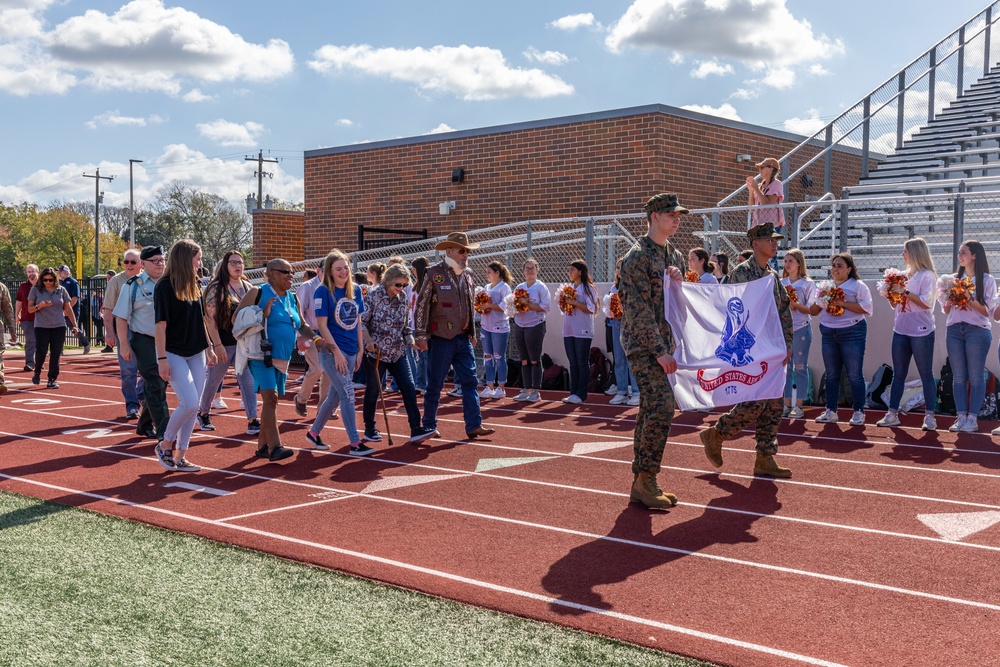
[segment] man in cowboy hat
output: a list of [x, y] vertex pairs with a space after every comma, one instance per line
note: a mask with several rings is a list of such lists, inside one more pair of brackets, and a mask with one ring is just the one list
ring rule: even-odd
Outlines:
[[[777, 450], [777, 432], [782, 418], [783, 400], [779, 398], [760, 400], [740, 403], [719, 418], [715, 424], [699, 434], [709, 461], [717, 468], [723, 466], [722, 443], [738, 436], [745, 427], [755, 422], [756, 450], [754, 474], [782, 478], [791, 478], [791, 470], [780, 466], [773, 460]], [[773, 291], [785, 342], [788, 351], [784, 363], [791, 357], [793, 329], [790, 307], [790, 299], [778, 276], [768, 264], [776, 255], [779, 240], [785, 237], [775, 232], [773, 223], [767, 222], [752, 227], [747, 234], [753, 249], [753, 256], [735, 268], [730, 274], [729, 284], [747, 283], [769, 275], [773, 276]]]
[[473, 305], [474, 287], [472, 272], [467, 267], [469, 252], [479, 247], [479, 244], [469, 244], [466, 233], [452, 232], [434, 248], [445, 252], [442, 263], [429, 267], [417, 298], [414, 314], [415, 345], [419, 351], [428, 351], [428, 382], [424, 402], [423, 424], [426, 436], [409, 441], [415, 444], [436, 434], [437, 421], [436, 416], [441, 392], [449, 367], [454, 367], [456, 384], [462, 387], [463, 414], [467, 437], [473, 438], [491, 435], [495, 429], [483, 426], [478, 393], [474, 349], [476, 343]]

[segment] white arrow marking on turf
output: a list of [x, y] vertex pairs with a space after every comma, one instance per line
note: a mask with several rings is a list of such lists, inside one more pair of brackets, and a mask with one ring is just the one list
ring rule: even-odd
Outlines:
[[372, 493], [414, 485], [446, 480], [466, 476], [463, 474], [450, 474], [446, 475], [403, 475], [390, 477], [379, 479], [369, 484], [361, 493]]
[[986, 511], [982, 512], [934, 514], [916, 515], [920, 521], [948, 540], [959, 541], [968, 536], [991, 527], [1000, 522], [1000, 511]]
[[184, 482], [171, 482], [163, 484], [164, 487], [175, 487], [197, 492], [218, 496], [234, 495], [236, 493], [234, 492], [227, 491]]
[[86, 429], [75, 429], [62, 431], [62, 434], [66, 435], [70, 435], [82, 433], [92, 433], [89, 435], [85, 436], [85, 439], [95, 439], [109, 437], [117, 437], [117, 434], [110, 429], [104, 428], [88, 428]]
[[491, 459], [480, 459], [477, 465], [475, 472], [484, 472], [509, 467], [553, 459], [558, 457], [552, 456], [546, 457], [507, 458]]
[[580, 443], [576, 443], [570, 453], [570, 455], [584, 455], [612, 449], [626, 447], [631, 447], [633, 443], [626, 440], [621, 440], [617, 441], [591, 442]]

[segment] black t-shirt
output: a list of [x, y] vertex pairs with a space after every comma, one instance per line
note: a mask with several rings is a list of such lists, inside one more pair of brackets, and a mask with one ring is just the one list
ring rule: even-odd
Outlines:
[[184, 357], [193, 356], [209, 348], [205, 327], [203, 298], [193, 301], [185, 301], [178, 299], [169, 280], [159, 280], [154, 289], [154, 310], [156, 323], [167, 322], [166, 331], [166, 351]]

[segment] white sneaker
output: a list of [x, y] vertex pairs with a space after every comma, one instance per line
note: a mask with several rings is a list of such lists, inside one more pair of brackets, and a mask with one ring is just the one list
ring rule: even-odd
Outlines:
[[788, 417], [791, 419], [800, 419], [804, 417], [804, 410], [798, 406], [792, 408], [789, 412]]
[[937, 423], [935, 418], [933, 414], [929, 413], [925, 413], [922, 426], [922, 431], [937, 431]]
[[540, 401], [540, 396], [538, 390], [532, 390], [528, 395], [525, 400], [530, 403], [534, 403]]
[[573, 394], [571, 394], [561, 401], [568, 404], [582, 404], [583, 400], [579, 397]]
[[897, 412], [893, 411], [889, 411], [884, 418], [876, 422], [876, 426], [883, 427], [891, 427], [900, 426], [901, 423]]
[[956, 421], [947, 429], [951, 432], [958, 432], [962, 430], [965, 424], [966, 419], [967, 415], [961, 412], [957, 417]]
[[499, 386], [492, 392], [492, 399], [502, 399], [506, 398], [505, 388]]
[[849, 422], [850, 425], [855, 426], [864, 425], [865, 421], [863, 411], [858, 410], [853, 413], [852, 417]]
[[640, 394], [635, 394], [629, 398], [627, 402], [627, 406], [635, 407], [640, 405]]
[[961, 426], [961, 432], [972, 433], [978, 433], [978, 420], [977, 415], [969, 414], [962, 428]]
[[489, 386], [485, 386], [479, 393], [480, 399], [484, 399], [493, 398], [493, 390]]
[[611, 396], [615, 396], [618, 392], [617, 385], [613, 384], [605, 391], [605, 395]]
[[213, 402], [212, 407], [216, 409], [225, 409], [228, 407], [226, 403], [221, 396], [217, 396]]
[[609, 405], [620, 405], [626, 403], [630, 398], [625, 394], [617, 394], [609, 401]]
[[1000, 436], [1000, 427], [997, 427], [991, 431], [991, 435], [993, 435]]
[[787, 405], [783, 407], [782, 417], [785, 418], [789, 417], [791, 411], [791, 407]]
[[530, 393], [528, 389], [522, 389], [514, 398], [513, 400], [518, 401], [527, 401]]
[[836, 423], [838, 420], [838, 413], [834, 410], [826, 409], [820, 416], [815, 419], [815, 422], [822, 423]]
[[450, 391], [446, 392], [448, 396], [457, 397], [462, 397], [462, 388], [459, 386], [457, 386]]

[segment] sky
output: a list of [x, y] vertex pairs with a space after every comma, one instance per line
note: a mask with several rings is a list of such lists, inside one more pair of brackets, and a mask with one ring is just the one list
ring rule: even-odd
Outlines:
[[987, 0], [842, 0], [836, 3], [811, 0], [508, 0], [499, 4], [449, 0], [330, 2], [235, 0], [190, 1], [0, 0], [0, 202], [49, 204], [54, 201], [94, 200], [95, 170], [115, 180], [101, 182], [105, 205], [129, 204], [129, 159], [135, 160], [133, 179], [136, 206], [151, 202], [162, 186], [176, 180], [240, 203], [258, 188], [254, 174], [258, 151], [278, 162], [265, 165], [264, 193], [287, 202], [303, 201], [303, 151], [655, 104], [686, 108], [766, 127], [811, 134], [987, 6]]

